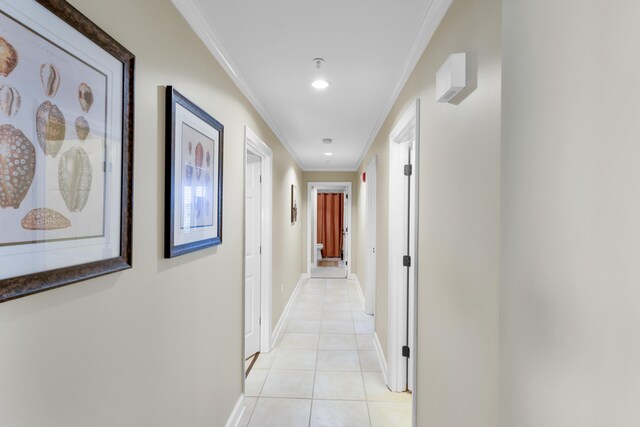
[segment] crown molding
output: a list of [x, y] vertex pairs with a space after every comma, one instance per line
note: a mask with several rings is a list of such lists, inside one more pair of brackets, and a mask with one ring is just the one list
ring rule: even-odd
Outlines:
[[402, 90], [407, 82], [417, 63], [421, 57], [447, 12], [453, 1], [454, 0], [434, 0], [427, 13], [421, 25], [415, 38], [403, 67], [403, 72], [399, 81], [390, 97], [378, 118], [367, 143], [362, 151], [357, 163], [356, 170], [359, 170], [366, 155], [376, 138]]
[[303, 172], [353, 172], [357, 172], [358, 170], [359, 169], [345, 167], [329, 168], [331, 167], [323, 168], [320, 167], [316, 168], [307, 168], [303, 169]]
[[220, 64], [243, 94], [270, 128], [294, 160], [303, 171], [334, 171], [353, 172], [359, 170], [364, 159], [385, 121], [408, 79], [445, 15], [454, 0], [434, 0], [425, 17], [414, 40], [404, 64], [401, 77], [389, 99], [382, 110], [371, 133], [368, 141], [361, 153], [357, 161], [352, 168], [307, 168], [296, 154], [263, 105], [254, 94], [232, 57], [225, 49], [216, 33], [206, 20], [202, 11], [195, 0], [170, 0], [176, 8]]
[[225, 48], [217, 35], [211, 26], [204, 17], [205, 16], [195, 0], [170, 0], [193, 30], [217, 60], [225, 71], [273, 132], [300, 168], [304, 171], [304, 166], [263, 105], [253, 93], [248, 83], [243, 76], [241, 71]]

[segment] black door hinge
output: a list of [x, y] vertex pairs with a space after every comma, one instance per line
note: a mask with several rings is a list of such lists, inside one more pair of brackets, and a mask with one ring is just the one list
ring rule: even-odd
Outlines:
[[412, 165], [410, 164], [406, 164], [408, 165], [404, 165], [404, 175], [407, 176], [411, 176], [412, 174]]
[[407, 256], [403, 256], [403, 266], [406, 267], [410, 267], [411, 265], [411, 256], [405, 255]]
[[402, 356], [408, 358], [410, 357], [410, 350], [409, 346], [403, 346], [402, 349]]

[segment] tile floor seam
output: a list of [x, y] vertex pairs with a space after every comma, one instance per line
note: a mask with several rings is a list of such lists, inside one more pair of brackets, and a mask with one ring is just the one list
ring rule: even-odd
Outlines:
[[[319, 330], [318, 339], [318, 345], [316, 349], [316, 368], [314, 372], [313, 381], [311, 392], [311, 403], [310, 408], [309, 421], [308, 426], [311, 427], [312, 418], [313, 414], [313, 408], [315, 389], [315, 382], [317, 374], [317, 367], [319, 352], [319, 342], [320, 332]], [[322, 300], [322, 304], [324, 305], [324, 301], [326, 293], [326, 278], [324, 281]], [[321, 317], [322, 320], [322, 314]]]

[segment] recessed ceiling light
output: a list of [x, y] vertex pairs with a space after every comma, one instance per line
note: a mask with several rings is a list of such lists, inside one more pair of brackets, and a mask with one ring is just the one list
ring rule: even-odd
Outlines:
[[325, 89], [329, 86], [329, 82], [326, 82], [328, 81], [321, 79], [319, 79], [314, 81], [310, 84], [315, 88], [321, 90]]
[[327, 156], [331, 156], [334, 154], [330, 152], [325, 152], [324, 155]]
[[324, 138], [323, 140], [322, 138], [322, 143], [326, 144], [330, 144], [334, 141], [330, 138]]

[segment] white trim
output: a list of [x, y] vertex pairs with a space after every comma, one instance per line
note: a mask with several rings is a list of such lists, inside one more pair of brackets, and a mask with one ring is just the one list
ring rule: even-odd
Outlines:
[[364, 184], [366, 201], [365, 206], [365, 231], [366, 235], [365, 240], [365, 256], [364, 275], [366, 288], [364, 310], [366, 314], [375, 315], [376, 309], [377, 266], [377, 256], [376, 252], [377, 240], [377, 172], [378, 155], [376, 153], [371, 159], [365, 171], [366, 181]]
[[[352, 237], [353, 232], [352, 221], [352, 211], [353, 203], [352, 182], [314, 182], [307, 182], [307, 207], [307, 223], [307, 275], [311, 278], [311, 268], [315, 265], [315, 256], [312, 248], [313, 244], [316, 240], [316, 228], [315, 223], [312, 219], [312, 211], [315, 204], [314, 196], [317, 194], [315, 190], [319, 189], [328, 190], [344, 191], [347, 196], [347, 203], [345, 203], [345, 211], [347, 214], [347, 222], [346, 227], [348, 227], [346, 246], [347, 258], [347, 271], [346, 278], [350, 277], [352, 269]], [[313, 241], [311, 230], [313, 227]]]
[[250, 151], [261, 158], [261, 173], [262, 177], [261, 196], [262, 213], [261, 236], [262, 253], [261, 258], [261, 276], [260, 303], [261, 307], [260, 352], [269, 352], [272, 346], [271, 335], [272, 301], [272, 220], [273, 203], [272, 199], [273, 165], [273, 152], [259, 136], [252, 131], [249, 127], [245, 126], [245, 152]]
[[249, 101], [271, 129], [282, 144], [299, 166], [302, 168], [302, 164], [292, 148], [278, 128], [264, 106], [255, 95], [238, 67], [224, 47], [214, 30], [205, 18], [205, 15], [195, 0], [171, 0], [174, 5], [204, 44], [217, 60], [243, 94]]
[[[416, 100], [407, 110], [399, 122], [394, 126], [389, 138], [389, 183], [388, 286], [388, 380], [387, 385], [392, 391], [403, 392], [407, 386], [411, 389], [415, 383], [415, 371], [413, 363], [409, 365], [409, 385], [406, 381], [407, 371], [406, 360], [402, 355], [402, 345], [408, 344], [411, 352], [411, 359], [416, 360], [415, 337], [416, 311], [415, 306], [415, 288], [417, 281], [418, 259], [416, 253], [417, 243], [418, 194], [419, 144], [419, 100]], [[399, 209], [398, 206], [407, 206], [406, 191], [399, 188], [406, 189], [406, 179], [403, 173], [403, 166], [408, 160], [404, 157], [409, 149], [413, 171], [410, 178], [411, 186], [410, 194], [411, 206], [409, 213], [409, 254], [407, 254], [406, 239], [407, 216], [406, 209]], [[402, 263], [403, 255], [410, 255], [412, 262], [409, 271], [409, 296], [406, 291], [406, 270]], [[407, 297], [413, 304], [407, 314]], [[407, 316], [410, 320], [408, 332], [406, 322]], [[409, 334], [409, 343], [405, 342], [407, 333]]]
[[339, 167], [331, 168], [333, 167], [309, 168], [303, 168], [304, 173], [305, 172], [357, 172], [358, 168], [354, 166], [355, 167]]
[[358, 290], [358, 294], [363, 305], [364, 307], [365, 302], [365, 298], [362, 289], [362, 287], [356, 274], [352, 274], [347, 278], [350, 280], [352, 280], [356, 282]]
[[245, 395], [241, 394], [232, 411], [226, 423], [225, 422], [225, 427], [237, 427], [242, 419], [242, 417], [246, 409], [245, 402]]
[[374, 332], [374, 345], [379, 362], [381, 366], [385, 384], [388, 384], [388, 366], [377, 332]]
[[399, 81], [377, 120], [372, 132], [366, 145], [362, 151], [357, 163], [357, 169], [358, 171], [366, 155], [376, 138], [401, 92], [440, 24], [444, 18], [453, 0], [434, 0], [426, 15], [413, 43], [408, 56], [403, 67], [403, 72]]
[[282, 332], [282, 330], [288, 319], [288, 317], [294, 305], [297, 296], [305, 280], [309, 278], [308, 274], [302, 273], [294, 289], [288, 302], [283, 311], [283, 312], [274, 329], [271, 342], [275, 345], [279, 337]]

